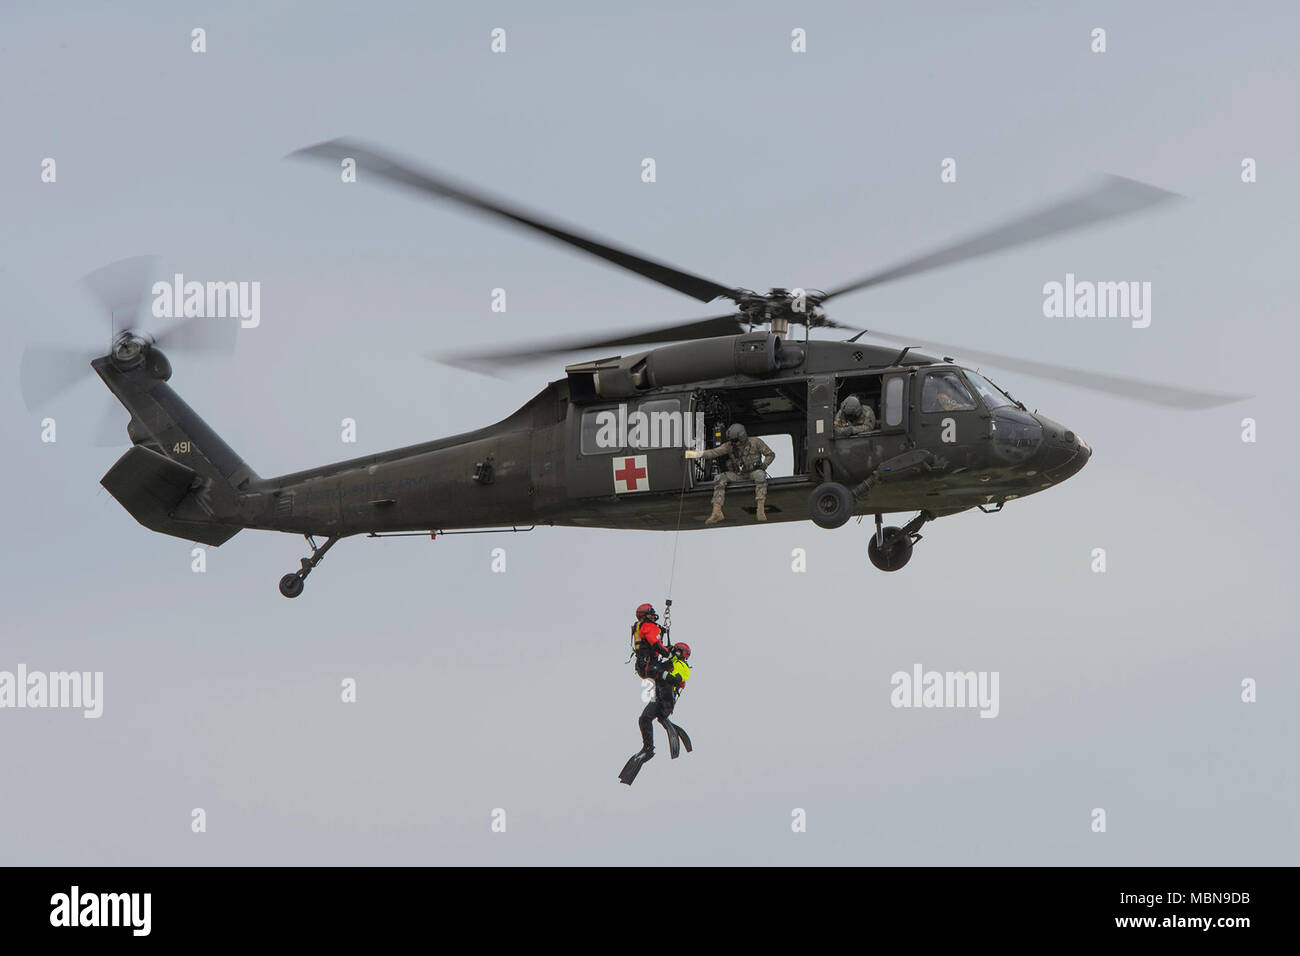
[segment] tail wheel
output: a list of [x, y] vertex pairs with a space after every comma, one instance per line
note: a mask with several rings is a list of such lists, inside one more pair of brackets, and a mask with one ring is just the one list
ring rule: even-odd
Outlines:
[[305, 583], [301, 577], [295, 573], [285, 574], [280, 580], [279, 585], [280, 594], [288, 598], [295, 598], [303, 593]]
[[828, 529], [838, 528], [847, 522], [852, 515], [854, 504], [853, 495], [847, 487], [836, 482], [824, 482], [811, 493], [808, 502], [808, 509], [811, 520], [820, 527]]
[[883, 571], [897, 571], [906, 565], [912, 556], [913, 542], [910, 535], [904, 534], [898, 527], [884, 527], [882, 536], [885, 543], [883, 547], [877, 546], [877, 536], [873, 534], [869, 540], [867, 551], [870, 561], [877, 568]]

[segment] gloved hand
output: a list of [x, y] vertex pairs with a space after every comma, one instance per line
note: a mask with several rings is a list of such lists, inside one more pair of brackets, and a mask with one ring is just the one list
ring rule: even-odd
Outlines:
[[699, 458], [699, 453], [693, 449], [689, 449], [685, 451], [684, 456], [685, 459], [695, 459]]

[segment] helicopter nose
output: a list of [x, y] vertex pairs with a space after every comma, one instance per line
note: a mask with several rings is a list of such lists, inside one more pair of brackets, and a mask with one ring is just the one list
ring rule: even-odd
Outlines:
[[1072, 430], [1043, 416], [1036, 416], [1043, 427], [1044, 433], [1042, 470], [1044, 475], [1049, 481], [1056, 482], [1062, 481], [1080, 471], [1091, 457], [1092, 449], [1084, 439]]

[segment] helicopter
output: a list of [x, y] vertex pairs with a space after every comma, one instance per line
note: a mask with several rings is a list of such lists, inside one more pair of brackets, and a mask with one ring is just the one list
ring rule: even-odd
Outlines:
[[[718, 446], [733, 424], [789, 449], [788, 474], [768, 479], [768, 522], [807, 521], [835, 529], [855, 516], [875, 519], [866, 552], [873, 566], [892, 573], [907, 565], [926, 523], [975, 508], [988, 512], [1061, 483], [1084, 468], [1093, 450], [1077, 432], [1029, 408], [983, 375], [943, 353], [1166, 407], [1203, 410], [1246, 398], [1186, 389], [846, 326], [826, 315], [823, 305], [841, 296], [1145, 210], [1175, 198], [1175, 194], [1122, 177], [1108, 177], [1079, 195], [826, 291], [776, 288], [762, 293], [713, 281], [596, 238], [357, 142], [336, 138], [289, 155], [336, 164], [352, 160], [360, 178], [404, 188], [543, 235], [703, 302], [730, 300], [726, 313], [679, 323], [444, 358], [445, 362], [482, 370], [584, 350], [652, 346], [641, 351], [573, 364], [519, 409], [497, 423], [462, 434], [263, 479], [167, 384], [173, 369], [161, 346], [203, 339], [174, 329], [155, 336], [133, 327], [118, 331], [107, 354], [93, 356], [89, 365], [128, 412], [131, 445], [100, 482], [141, 525], [156, 532], [217, 547], [245, 528], [302, 534], [311, 553], [279, 581], [280, 594], [295, 599], [327, 552], [344, 537], [517, 532], [544, 526], [661, 530], [697, 529], [718, 475], [718, 461], [690, 460], [684, 451]], [[63, 356], [28, 348], [23, 367], [24, 392], [63, 388], [76, 377]], [[836, 425], [836, 411], [849, 395], [871, 412], [872, 426], [851, 435]], [[733, 528], [754, 521], [752, 504], [711, 527]], [[845, 339], [812, 338], [813, 330], [854, 331]], [[885, 515], [913, 513], [908, 521], [885, 526]], [[747, 485], [742, 481], [731, 494], [743, 501]], [[864, 334], [892, 345], [861, 343]]]

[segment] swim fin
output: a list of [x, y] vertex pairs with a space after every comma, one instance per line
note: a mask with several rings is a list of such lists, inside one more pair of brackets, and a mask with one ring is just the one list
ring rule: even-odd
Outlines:
[[677, 759], [680, 753], [680, 739], [675, 729], [675, 725], [662, 716], [656, 719], [664, 729], [669, 739], [670, 759]]
[[686, 731], [679, 725], [671, 724], [676, 733], [680, 738], [682, 744], [687, 752], [691, 753], [693, 749], [691, 741]]
[[625, 765], [619, 776], [620, 783], [631, 786], [640, 770], [642, 765], [654, 756], [654, 751], [643, 749], [632, 756]]

